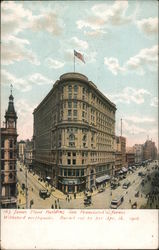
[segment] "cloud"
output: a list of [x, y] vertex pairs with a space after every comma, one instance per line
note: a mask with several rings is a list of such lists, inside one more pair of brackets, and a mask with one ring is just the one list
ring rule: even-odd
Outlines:
[[157, 16], [156, 18], [149, 17], [151, 18], [144, 19], [137, 21], [136, 20], [136, 24], [140, 31], [144, 32], [145, 34], [149, 36], [152, 35], [157, 35], [158, 33], [158, 20]]
[[135, 125], [124, 120], [123, 119], [122, 125], [123, 123], [123, 129], [125, 132], [126, 133], [131, 134], [129, 135], [134, 135], [135, 133], [135, 135], [143, 133], [146, 133], [147, 131], [147, 130], [141, 127]]
[[72, 45], [74, 45], [76, 49], [77, 48], [84, 50], [88, 49], [88, 43], [86, 41], [78, 39], [77, 37], [72, 37], [71, 40]]
[[138, 54], [130, 58], [126, 63], [126, 67], [131, 70], [135, 70], [139, 73], [144, 73], [144, 67], [146, 66], [152, 71], [157, 70], [158, 54], [158, 46], [156, 45], [151, 48], [145, 48], [141, 50]]
[[18, 99], [20, 100], [15, 101], [15, 108], [17, 111], [18, 118], [17, 127], [18, 132], [19, 136], [18, 135], [18, 140], [25, 139], [31, 139], [33, 135], [33, 116], [32, 114], [35, 107], [36, 109], [37, 104], [31, 105], [30, 104], [27, 100], [23, 99]]
[[150, 117], [146, 117], [142, 116], [144, 117], [139, 116], [141, 117], [133, 115], [131, 116], [128, 115], [123, 118], [123, 119], [127, 121], [129, 121], [135, 123], [151, 123], [155, 122], [155, 119]]
[[14, 75], [3, 69], [1, 71], [1, 82], [3, 85], [7, 85], [12, 83], [16, 89], [21, 90], [19, 91], [25, 92], [31, 90], [31, 86], [27, 83], [27, 81], [21, 78], [18, 78], [14, 76]]
[[1, 61], [3, 65], [7, 65], [12, 64], [15, 62], [19, 62], [23, 60], [27, 60], [32, 63], [36, 65], [39, 65], [40, 63], [37, 58], [38, 57], [34, 54], [30, 48], [29, 50], [30, 43], [27, 39], [23, 39], [16, 36], [29, 27], [30, 22], [29, 22], [32, 18], [32, 13], [30, 10], [24, 9], [22, 4], [20, 3], [14, 3], [13, 1], [9, 1], [7, 2], [2, 2], [2, 6], [1, 25], [2, 29], [1, 36], [2, 45], [1, 46]]
[[56, 14], [54, 9], [50, 10], [43, 11], [40, 15], [33, 15], [32, 11], [26, 8], [24, 8], [24, 4], [19, 2], [7, 1], [9, 2], [4, 1], [2, 4], [2, 13], [1, 22], [2, 30], [1, 35], [2, 47], [1, 49], [2, 53], [1, 57], [3, 65], [7, 65], [26, 60], [33, 64], [37, 65], [41, 64], [37, 58], [36, 54], [32, 51], [30, 41], [16, 37], [21, 33], [27, 29], [34, 31], [45, 31], [50, 33], [53, 35], [57, 35], [61, 34], [62, 30], [63, 30], [64, 24], [61, 18]]
[[26, 9], [24, 9], [22, 4], [20, 3], [18, 3], [18, 4], [13, 1], [7, 1], [9, 2], [3, 1], [1, 5], [2, 10], [1, 15], [1, 36], [4, 41], [4, 39], [6, 40], [11, 35], [16, 35], [28, 27], [28, 20], [31, 19], [32, 15], [32, 13], [30, 10]]
[[110, 6], [106, 4], [98, 4], [93, 6], [92, 9], [93, 13], [97, 16], [102, 18], [105, 22], [109, 22], [113, 25], [121, 25], [130, 22], [131, 18], [130, 17], [126, 17], [125, 13], [126, 13], [128, 6], [128, 1], [115, 1], [115, 3], [114, 4]]
[[[84, 29], [82, 28], [89, 29], [102, 33], [103, 33], [107, 32], [104, 30], [106, 29], [108, 24], [115, 26], [118, 26], [126, 24], [132, 21], [133, 20], [133, 16], [126, 16], [126, 12], [128, 8], [128, 1], [114, 1], [116, 2], [112, 5], [111, 5], [104, 3], [96, 4], [91, 8], [90, 15], [87, 19], [81, 19], [76, 22], [78, 30], [79, 29]], [[92, 33], [88, 33], [88, 32], [84, 34], [92, 35]]]
[[50, 84], [50, 82], [54, 81], [46, 77], [39, 73], [35, 73], [30, 76], [28, 77], [27, 78], [29, 82], [30, 84], [30, 82], [35, 84], [40, 85]]
[[45, 60], [49, 67], [50, 68], [59, 69], [57, 68], [61, 68], [66, 64], [63, 62], [61, 62], [57, 60], [50, 58], [48, 58]]
[[91, 37], [97, 37], [98, 35], [98, 37], [103, 34], [106, 34], [107, 32], [108, 31], [100, 30], [97, 30], [93, 31], [84, 31], [84, 34]]
[[124, 66], [120, 66], [117, 58], [113, 58], [111, 57], [109, 58], [105, 57], [104, 59], [104, 63], [113, 74], [116, 75], [119, 73], [124, 73], [128, 72], [135, 71], [136, 74], [142, 75], [145, 73], [145, 69], [147, 68], [151, 71], [155, 71], [157, 70], [158, 56], [158, 46], [156, 45], [152, 46], [154, 47], [149, 48], [145, 48], [139, 51], [139, 53], [134, 56], [130, 57], [123, 65]]
[[158, 107], [158, 101], [157, 97], [153, 97], [151, 100], [151, 102], [150, 106], [154, 107]]
[[[83, 55], [86, 62], [87, 63], [92, 63], [96, 61], [97, 52], [95, 51], [89, 50], [89, 44], [87, 42], [76, 37], [72, 37], [69, 41], [67, 40], [59, 42], [61, 43], [61, 44], [59, 52], [62, 58], [63, 56], [64, 58], [64, 60], [70, 62], [74, 61], [73, 60], [74, 54], [73, 48], [77, 50], [77, 51]], [[77, 59], [76, 62], [77, 62], [81, 63], [82, 66], [84, 64]]]
[[64, 27], [64, 23], [63, 23], [62, 19], [59, 18], [57, 14], [52, 11], [51, 12], [43, 14], [38, 15], [33, 17], [30, 26], [31, 27], [33, 31], [46, 31], [52, 34], [53, 35], [60, 35], [62, 32]]
[[3, 69], [2, 68], [1, 75], [1, 82], [3, 85], [7, 84], [7, 85], [12, 83], [15, 88], [22, 92], [26, 92], [31, 90], [33, 84], [40, 85], [44, 85], [49, 84], [54, 81], [50, 79], [49, 79], [41, 74], [39, 73], [35, 73], [29, 76], [26, 76], [22, 78], [18, 78], [12, 74], [7, 71]]
[[145, 99], [145, 95], [152, 95], [147, 90], [143, 89], [136, 89], [131, 87], [127, 87], [123, 89], [122, 92], [121, 92], [117, 94], [113, 94], [109, 95], [107, 93], [107, 95], [110, 99], [111, 100], [115, 102], [115, 103], [122, 102], [120, 103], [125, 103], [129, 104], [133, 102], [133, 103], [140, 104], [144, 103]]
[[11, 36], [9, 37], [6, 43], [5, 42], [4, 44], [2, 40], [1, 55], [1, 61], [3, 65], [7, 65], [12, 64], [15, 62], [19, 62], [23, 60], [26, 60], [32, 63], [32, 64], [39, 65], [40, 63], [35, 54], [29, 49], [25, 47], [30, 44], [28, 40], [19, 38], [17, 37], [9, 35]]
[[104, 63], [113, 74], [116, 75], [119, 73], [117, 72], [123, 72], [125, 71], [124, 67], [120, 67], [119, 63], [117, 58], [113, 58], [111, 57], [109, 58], [105, 57], [104, 59]]

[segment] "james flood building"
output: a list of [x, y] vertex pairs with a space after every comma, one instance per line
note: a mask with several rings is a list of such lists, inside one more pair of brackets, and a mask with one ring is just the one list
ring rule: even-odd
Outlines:
[[57, 188], [66, 193], [79, 192], [104, 183], [109, 180], [113, 172], [115, 165], [114, 143], [115, 135], [115, 118], [116, 106], [105, 96], [101, 93], [93, 82], [89, 81], [86, 76], [78, 73], [66, 73], [61, 76], [59, 80], [57, 80], [48, 94], [33, 112], [34, 118], [34, 139], [33, 162], [35, 171], [43, 178], [47, 180]]
[[5, 119], [4, 126], [1, 130], [1, 187], [0, 191], [1, 193], [0, 204], [1, 208], [16, 208], [16, 201], [17, 203], [16, 194], [17, 196], [16, 185], [17, 181], [16, 174], [16, 170], [17, 148], [17, 130], [16, 126], [17, 120], [17, 115], [14, 108], [13, 98], [12, 93], [9, 97], [9, 101], [8, 108], [5, 114]]

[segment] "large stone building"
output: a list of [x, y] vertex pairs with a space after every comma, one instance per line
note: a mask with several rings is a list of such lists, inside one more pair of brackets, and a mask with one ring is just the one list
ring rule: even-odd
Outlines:
[[146, 160], [153, 160], [157, 159], [157, 149], [155, 145], [155, 142], [151, 141], [153, 140], [148, 140], [144, 143], [143, 148], [143, 159]]
[[93, 186], [107, 180], [112, 175], [115, 163], [114, 147], [115, 127], [115, 116], [116, 106], [106, 97], [101, 93], [93, 82], [89, 81], [87, 77], [78, 73], [66, 73], [59, 78], [61, 79], [56, 82], [49, 93], [34, 111], [34, 157], [34, 167], [40, 176], [50, 179], [52, 184], [64, 192], [78, 192], [87, 188], [89, 189]]
[[8, 109], [5, 114], [5, 127], [1, 128], [1, 195], [0, 204], [2, 208], [16, 208], [16, 201], [17, 203], [16, 194], [17, 196], [16, 185], [17, 181], [16, 176], [16, 170], [17, 148], [17, 130], [16, 125], [17, 119], [17, 115], [14, 108], [14, 101], [13, 103], [14, 97], [13, 99], [12, 93], [9, 97], [9, 100]]

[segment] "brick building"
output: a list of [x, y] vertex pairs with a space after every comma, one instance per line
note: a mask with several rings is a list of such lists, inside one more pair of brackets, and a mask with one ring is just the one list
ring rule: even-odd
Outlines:
[[115, 126], [115, 116], [116, 106], [106, 97], [101, 93], [93, 82], [89, 81], [87, 77], [78, 73], [66, 73], [60, 77], [60, 80], [57, 80], [52, 89], [44, 99], [34, 111], [34, 134], [33, 138], [34, 142], [34, 149], [33, 153], [34, 167], [39, 175], [43, 177], [51, 180], [51, 184], [64, 192], [77, 192], [84, 190], [109, 179], [113, 172], [115, 161], [114, 148]]

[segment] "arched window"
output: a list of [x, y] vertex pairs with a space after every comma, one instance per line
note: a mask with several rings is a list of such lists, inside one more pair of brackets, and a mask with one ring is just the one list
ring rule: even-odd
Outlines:
[[69, 137], [69, 146], [71, 147], [75, 147], [75, 135], [74, 134], [70, 134]]
[[70, 134], [69, 139], [69, 141], [72, 141], [70, 142], [75, 141], [75, 135], [74, 134]]

